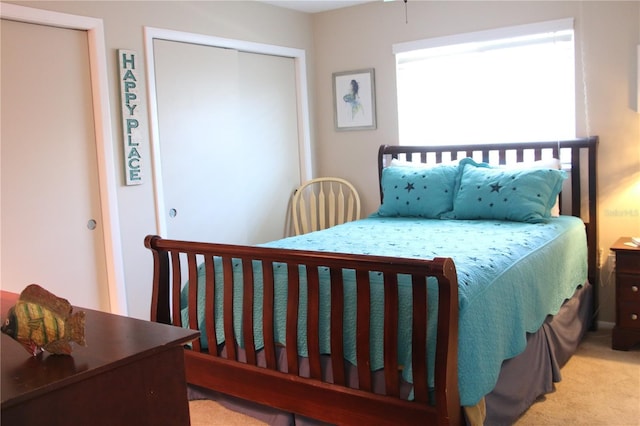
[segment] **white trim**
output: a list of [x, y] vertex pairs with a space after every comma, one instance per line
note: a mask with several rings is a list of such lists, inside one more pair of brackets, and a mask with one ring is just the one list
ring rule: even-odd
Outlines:
[[153, 43], [155, 39], [189, 43], [233, 49], [240, 51], [286, 57], [294, 59], [296, 74], [298, 137], [301, 182], [311, 179], [312, 175], [310, 124], [309, 114], [306, 57], [304, 50], [279, 46], [184, 32], [150, 27], [144, 27], [145, 62], [147, 75], [147, 85], [151, 154], [151, 164], [152, 162], [157, 230], [158, 235], [166, 237], [167, 233], [166, 217], [163, 213], [164, 197], [162, 186], [162, 173], [159, 140], [159, 130], [156, 92], [155, 65]]
[[110, 308], [111, 312], [123, 315], [128, 313], [121, 247], [116, 186], [115, 163], [114, 159], [107, 71], [107, 65], [103, 23], [100, 19], [30, 8], [2, 2], [0, 9], [0, 18], [49, 26], [87, 31], [95, 129], [98, 177], [103, 224], [105, 256]]
[[487, 41], [496, 39], [516, 37], [541, 33], [573, 29], [574, 18], [566, 18], [557, 20], [515, 26], [505, 27], [481, 31], [418, 40], [393, 44], [392, 49], [393, 54], [397, 54], [411, 51], [466, 43]]

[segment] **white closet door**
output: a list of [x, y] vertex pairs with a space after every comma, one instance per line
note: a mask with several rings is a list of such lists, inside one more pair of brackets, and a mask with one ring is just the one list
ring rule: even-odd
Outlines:
[[260, 54], [240, 53], [239, 58], [240, 91], [238, 96], [241, 122], [239, 127], [238, 144], [243, 145], [246, 152], [247, 167], [244, 176], [247, 196], [244, 200], [244, 215], [236, 225], [247, 230], [247, 243], [272, 241], [283, 237], [291, 193], [301, 183], [300, 170], [300, 157], [298, 139], [295, 68], [293, 59]]
[[2, 20], [1, 31], [1, 123], [1, 245], [1, 285], [4, 290], [18, 292], [31, 283], [37, 283], [77, 305], [109, 311], [109, 302], [98, 182], [96, 147], [89, 66], [87, 32]]
[[162, 181], [168, 237], [172, 238], [242, 244], [251, 244], [281, 238], [284, 234], [288, 203], [292, 190], [300, 183], [294, 61], [290, 58], [238, 52], [234, 50], [172, 41], [154, 40], [156, 89]]

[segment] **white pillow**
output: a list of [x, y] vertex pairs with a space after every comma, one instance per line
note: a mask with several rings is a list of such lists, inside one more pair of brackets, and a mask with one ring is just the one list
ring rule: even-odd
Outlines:
[[443, 165], [458, 165], [459, 160], [452, 161], [448, 162], [436, 163], [424, 163], [417, 161], [411, 161], [401, 160], [394, 157], [391, 161], [390, 166], [395, 167], [405, 167], [426, 168], [430, 168]]

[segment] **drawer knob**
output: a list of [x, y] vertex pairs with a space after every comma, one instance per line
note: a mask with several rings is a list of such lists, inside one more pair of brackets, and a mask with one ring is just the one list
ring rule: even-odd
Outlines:
[[631, 319], [635, 321], [636, 320], [638, 319], [638, 315], [634, 313], [635, 314], [631, 314]]
[[638, 286], [634, 285], [631, 288], [632, 292], [638, 292], [639, 290]]

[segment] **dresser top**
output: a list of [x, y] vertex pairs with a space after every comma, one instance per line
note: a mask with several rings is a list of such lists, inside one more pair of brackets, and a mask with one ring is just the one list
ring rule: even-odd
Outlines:
[[631, 243], [631, 237], [621, 237], [609, 248], [614, 251], [621, 250], [636, 251], [640, 252], [640, 247], [634, 246]]

